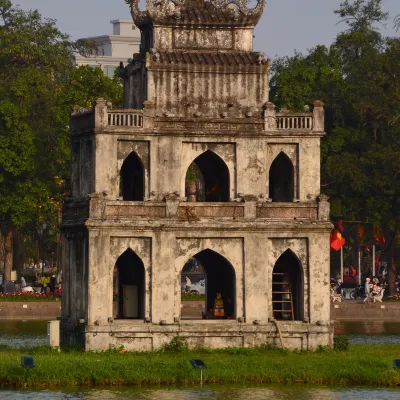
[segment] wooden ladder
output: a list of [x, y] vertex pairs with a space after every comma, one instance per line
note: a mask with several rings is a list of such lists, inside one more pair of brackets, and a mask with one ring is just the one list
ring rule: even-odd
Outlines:
[[[291, 284], [289, 279], [289, 275], [285, 273], [278, 273], [273, 273], [272, 292], [272, 302], [274, 318], [277, 320], [294, 320], [293, 302]], [[290, 307], [285, 307], [288, 305]], [[286, 319], [285, 314], [287, 317]]]

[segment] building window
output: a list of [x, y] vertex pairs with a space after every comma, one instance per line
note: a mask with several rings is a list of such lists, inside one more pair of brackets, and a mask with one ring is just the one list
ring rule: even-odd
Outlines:
[[273, 202], [293, 202], [294, 196], [294, 168], [292, 162], [282, 151], [276, 158], [271, 165], [269, 172], [269, 196]]
[[116, 70], [118, 68], [114, 66], [104, 66], [104, 75], [112, 79], [114, 76]]
[[272, 297], [273, 315], [276, 320], [303, 320], [303, 277], [302, 268], [300, 262], [291, 250], [288, 250], [282, 254], [275, 264], [272, 275]]
[[120, 195], [124, 201], [143, 201], [144, 197], [144, 168], [142, 163], [140, 159], [135, 152], [132, 152], [125, 160], [122, 166], [120, 174]]
[[228, 202], [230, 198], [229, 193], [230, 179], [229, 174], [229, 170], [224, 161], [215, 153], [209, 150], [208, 150], [196, 158], [189, 167], [187, 171], [185, 184], [186, 188], [186, 195], [189, 202]]
[[186, 262], [181, 272], [180, 281], [182, 295], [199, 295], [201, 304], [201, 309], [194, 309], [187, 306], [188, 302], [183, 302], [181, 309], [181, 318], [186, 319], [234, 319], [236, 312], [236, 281], [234, 268], [226, 258], [216, 252], [209, 249], [205, 249], [195, 255]]
[[128, 249], [119, 257], [114, 268], [113, 279], [113, 297], [116, 297], [116, 308], [114, 316], [118, 318], [133, 319], [143, 319], [145, 312], [145, 275], [144, 266], [142, 261], [135, 252], [130, 249]]

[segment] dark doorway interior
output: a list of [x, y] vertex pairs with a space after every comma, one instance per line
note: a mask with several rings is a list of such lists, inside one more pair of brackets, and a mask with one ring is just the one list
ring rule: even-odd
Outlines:
[[224, 313], [224, 318], [231, 319], [235, 318], [235, 301], [236, 297], [235, 278], [235, 274], [234, 269], [227, 259], [212, 250], [206, 249], [195, 255], [194, 258], [197, 259], [202, 266], [205, 272], [207, 285], [206, 286], [206, 318], [214, 318], [212, 311], [214, 308], [216, 298], [218, 293], [221, 293], [223, 301]]
[[197, 157], [189, 167], [186, 176], [186, 196], [188, 196], [189, 201], [206, 202], [228, 202], [230, 199], [230, 189], [229, 170], [224, 161], [212, 151], [209, 150]]
[[144, 201], [144, 170], [143, 165], [141, 161], [135, 152], [132, 152], [125, 160], [122, 166], [120, 176], [120, 194], [124, 201]]
[[144, 267], [143, 263], [136, 253], [129, 249], [118, 258], [116, 265], [117, 273], [118, 290], [117, 297], [118, 308], [117, 315], [118, 318], [134, 319], [143, 319], [144, 315], [145, 303], [144, 299], [145, 291], [145, 284]]
[[282, 151], [276, 158], [273, 162], [270, 168], [269, 175], [269, 196], [273, 202], [293, 202], [294, 196], [294, 170], [293, 165], [290, 159]]
[[299, 260], [292, 251], [288, 250], [281, 255], [274, 266], [272, 280], [272, 301], [274, 318], [278, 320], [303, 320], [303, 276]]

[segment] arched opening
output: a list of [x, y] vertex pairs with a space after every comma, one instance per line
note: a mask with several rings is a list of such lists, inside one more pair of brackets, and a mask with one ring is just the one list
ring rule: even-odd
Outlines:
[[[236, 307], [235, 300], [236, 296], [235, 273], [234, 269], [227, 259], [210, 249], [206, 249], [198, 253], [187, 262], [181, 272], [182, 303], [181, 312], [181, 318], [186, 319], [234, 319]], [[203, 302], [195, 311], [192, 303], [185, 301], [186, 292], [193, 292], [194, 289], [203, 295], [202, 300]], [[187, 288], [187, 276], [190, 280], [195, 277], [197, 285], [191, 284], [190, 288]]]
[[144, 168], [142, 163], [140, 159], [136, 153], [133, 152], [125, 159], [121, 169], [120, 176], [120, 195], [124, 201], [144, 201]]
[[273, 202], [293, 202], [294, 196], [294, 169], [293, 165], [291, 161], [282, 151], [275, 159], [271, 165], [269, 172], [269, 196]]
[[291, 250], [288, 250], [280, 256], [274, 267], [272, 277], [272, 302], [274, 318], [277, 320], [303, 320], [303, 300], [304, 296], [303, 283], [303, 275], [301, 266], [298, 259]]
[[132, 249], [128, 249], [117, 260], [114, 270], [114, 275], [113, 294], [116, 299], [116, 318], [133, 319], [140, 319], [144, 318], [145, 312], [145, 269], [142, 261]]
[[230, 179], [229, 170], [224, 161], [216, 154], [212, 151], [208, 150], [196, 158], [188, 168], [185, 181], [186, 195], [189, 202], [228, 202], [230, 199], [229, 190], [230, 192]]

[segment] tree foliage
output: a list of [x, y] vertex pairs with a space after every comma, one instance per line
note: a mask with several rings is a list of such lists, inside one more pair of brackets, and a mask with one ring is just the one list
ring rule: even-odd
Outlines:
[[4, 235], [11, 230], [33, 228], [44, 220], [53, 225], [57, 224], [57, 212], [66, 190], [65, 183], [69, 175], [69, 119], [74, 104], [91, 107], [97, 97], [103, 97], [118, 103], [122, 95], [121, 85], [117, 78], [112, 80], [104, 76], [101, 70], [88, 67], [75, 68], [72, 57], [77, 51], [90, 53], [91, 45], [81, 41], [75, 42], [58, 30], [54, 20], [44, 18], [35, 10], [26, 12], [16, 7], [8, 0], [0, 0], [0, 42], [1, 46], [0, 59], [0, 226]]
[[[343, 1], [336, 13], [349, 27], [339, 34], [330, 48], [319, 46], [309, 51], [307, 55], [297, 54], [293, 57], [278, 60], [271, 82], [272, 101], [278, 105], [298, 109], [311, 104], [314, 99], [322, 99], [326, 104], [326, 126], [327, 136], [322, 142], [322, 190], [331, 196], [331, 215], [343, 215], [346, 219], [368, 221], [384, 231], [387, 245], [388, 262], [392, 267], [395, 246], [400, 230], [400, 119], [400, 38], [383, 38], [378, 29], [389, 17], [382, 9], [382, 2], [378, 0]], [[395, 275], [390, 267], [392, 283]]]

